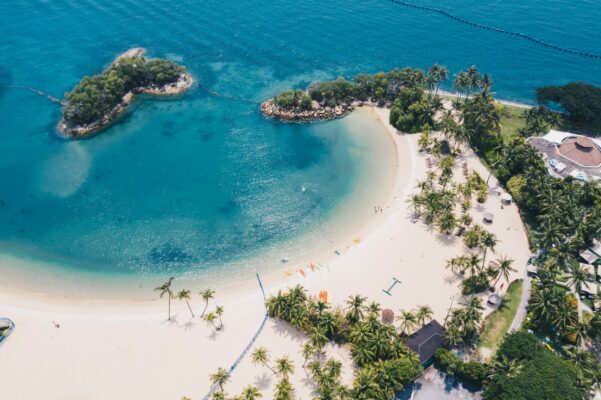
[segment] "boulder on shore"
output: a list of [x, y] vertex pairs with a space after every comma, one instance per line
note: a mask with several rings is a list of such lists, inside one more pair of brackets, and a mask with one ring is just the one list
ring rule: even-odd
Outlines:
[[308, 122], [320, 120], [327, 120], [339, 118], [349, 113], [354, 110], [353, 105], [346, 104], [342, 104], [333, 108], [321, 106], [317, 101], [312, 101], [311, 105], [311, 109], [307, 110], [298, 108], [286, 109], [276, 106], [274, 99], [269, 99], [261, 104], [261, 111], [265, 116], [289, 122]]

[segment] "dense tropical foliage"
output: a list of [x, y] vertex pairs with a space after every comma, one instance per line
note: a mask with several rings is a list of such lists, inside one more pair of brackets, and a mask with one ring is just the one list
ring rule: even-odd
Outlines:
[[534, 335], [524, 332], [519, 332], [507, 335], [497, 352], [488, 384], [483, 394], [485, 399], [514, 400], [539, 399], [575, 400], [587, 398], [587, 393], [590, 389], [590, 383], [583, 373], [582, 369], [573, 362], [562, 358], [543, 346]]
[[[281, 292], [267, 300], [268, 313], [272, 316], [286, 321], [306, 333], [310, 339], [303, 351], [303, 355], [321, 394], [319, 398], [340, 399], [349, 393], [353, 399], [379, 399], [392, 398], [394, 392], [399, 390], [419, 376], [422, 370], [416, 355], [403, 344], [402, 335], [396, 332], [394, 326], [382, 323], [379, 319], [380, 306], [375, 303], [366, 305], [364, 296], [353, 296], [347, 300], [347, 309], [331, 308], [327, 303], [308, 297], [304, 289], [299, 285], [285, 293]], [[350, 344], [351, 354], [358, 367], [352, 389], [346, 388], [339, 381], [339, 366], [335, 360], [324, 361], [324, 348], [329, 341]], [[422, 322], [431, 317], [431, 310], [425, 306], [416, 311], [416, 320]]]
[[573, 82], [562, 86], [549, 86], [538, 88], [536, 92], [538, 101], [543, 104], [552, 103], [560, 105], [567, 114], [567, 120], [574, 127], [597, 134], [601, 133], [601, 88], [581, 82]]
[[86, 125], [99, 120], [122, 101], [124, 94], [141, 87], [158, 86], [176, 82], [185, 68], [169, 60], [155, 59], [147, 60], [143, 57], [121, 57], [110, 65], [105, 71], [97, 75], [84, 77], [78, 85], [69, 93], [65, 95], [66, 104], [63, 108], [63, 119], [69, 126], [77, 126]]

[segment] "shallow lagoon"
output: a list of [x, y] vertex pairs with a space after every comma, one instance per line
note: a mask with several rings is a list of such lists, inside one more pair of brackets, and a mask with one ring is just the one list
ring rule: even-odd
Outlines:
[[[356, 215], [357, 224], [369, 213], [374, 183], [360, 174], [378, 168], [361, 149], [367, 142], [355, 134], [344, 135], [350, 125], [347, 120], [311, 125], [287, 125], [265, 120], [258, 112], [256, 103], [287, 87], [303, 87], [313, 80], [409, 65], [423, 68], [440, 61], [454, 72], [473, 64], [492, 74], [499, 98], [532, 102], [534, 87], [545, 84], [559, 84], [578, 79], [600, 84], [599, 61], [557, 52], [517, 38], [460, 25], [440, 16], [379, 1], [354, 3], [309, 1], [301, 3], [286, 0], [257, 6], [233, 1], [181, 2], [110, 1], [98, 0], [0, 3], [0, 216], [0, 250], [86, 272], [135, 276], [202, 271], [213, 280], [224, 263], [249, 275], [255, 268], [247, 260], [259, 258], [276, 267], [279, 257], [301, 254], [320, 244], [347, 219], [340, 215]], [[119, 53], [133, 46], [147, 47], [151, 56], [167, 57], [184, 64], [208, 88], [249, 101], [236, 101], [212, 96], [198, 88], [179, 100], [140, 102], [135, 112], [122, 122], [91, 140], [68, 142], [54, 135], [60, 113], [57, 105], [38, 95], [6, 85], [33, 86], [59, 97], [85, 75], [98, 72]], [[601, 7], [593, 0], [572, 5], [539, 0], [484, 3], [468, 0], [449, 2], [416, 1], [421, 4], [438, 6], [461, 17], [513, 31], [524, 32], [551, 43], [593, 53], [601, 53], [601, 34], [594, 23], [601, 18]]]

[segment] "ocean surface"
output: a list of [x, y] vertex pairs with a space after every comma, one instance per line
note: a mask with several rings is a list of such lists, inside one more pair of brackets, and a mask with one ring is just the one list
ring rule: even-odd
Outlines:
[[[266, 253], [274, 267], [288, 252], [302, 254], [338, 222], [367, 217], [381, 182], [372, 178], [382, 166], [372, 160], [385, 149], [383, 135], [367, 135], [378, 123], [357, 118], [307, 125], [275, 123], [260, 116], [257, 103], [288, 87], [304, 87], [312, 81], [408, 66], [425, 68], [436, 62], [446, 65], [452, 74], [473, 64], [492, 75], [498, 98], [532, 103], [535, 87], [579, 80], [601, 85], [601, 61], [551, 49], [516, 36], [476, 28], [435, 13], [410, 8], [385, 0], [360, 1], [272, 1], [60, 0], [38, 1], [0, 1], [0, 251], [77, 271], [126, 276], [213, 273], [228, 269], [251, 270], [244, 260]], [[147, 48], [150, 56], [168, 58], [185, 65], [204, 87], [245, 101], [216, 97], [198, 87], [180, 99], [139, 101], [126, 120], [89, 140], [68, 141], [56, 136], [55, 127], [60, 117], [60, 106], [42, 96], [16, 86], [33, 87], [60, 98], [84, 76], [99, 72], [122, 51], [138, 46]], [[543, 1], [414, 0], [417, 5], [436, 7], [461, 18], [508, 31], [520, 32], [563, 48], [601, 55], [601, 3], [593, 0], [575, 2]]]

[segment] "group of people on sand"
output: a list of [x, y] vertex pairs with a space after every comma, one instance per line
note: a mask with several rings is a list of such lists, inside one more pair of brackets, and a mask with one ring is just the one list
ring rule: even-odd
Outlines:
[[380, 206], [374, 206], [374, 212], [375, 214], [379, 213], [383, 213], [383, 208]]

